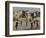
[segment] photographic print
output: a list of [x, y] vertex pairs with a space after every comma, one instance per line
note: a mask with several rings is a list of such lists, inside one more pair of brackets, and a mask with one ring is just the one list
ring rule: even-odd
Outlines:
[[14, 32], [16, 30], [39, 30], [40, 28], [40, 8], [35, 8], [23, 7], [13, 7], [13, 28]]
[[6, 1], [5, 4], [5, 10], [6, 8], [5, 13], [5, 20], [6, 18], [5, 23], [5, 36], [9, 37], [16, 36], [21, 36], [34, 35], [41, 35], [45, 34], [45, 4], [43, 3], [38, 3], [24, 2], [18, 2], [14, 1], [16, 2], [12, 1], [14, 2], [10, 1]]

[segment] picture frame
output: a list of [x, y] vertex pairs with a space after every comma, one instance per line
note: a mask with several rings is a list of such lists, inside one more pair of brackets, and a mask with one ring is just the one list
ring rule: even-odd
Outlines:
[[[35, 3], [35, 2], [18, 2], [18, 1], [5, 1], [5, 35], [6, 37], [14, 37], [14, 36], [44, 35], [45, 34], [45, 4], [44, 3]], [[18, 16], [18, 20], [16, 22], [17, 16]], [[36, 19], [36, 17], [38, 18]], [[20, 23], [20, 21], [22, 22]], [[37, 21], [39, 21], [38, 23]], [[34, 26], [32, 24], [34, 24]], [[26, 21], [25, 21], [26, 18]], [[24, 20], [24, 23], [23, 20]], [[27, 27], [26, 24], [27, 24]], [[20, 12], [18, 13], [18, 12]], [[39, 19], [37, 20], [37, 19]], [[33, 21], [33, 20], [35, 20]], [[21, 24], [22, 23], [22, 25]], [[22, 14], [22, 15], [21, 14]], [[21, 16], [20, 15], [21, 15]], [[25, 15], [26, 15], [26, 16]], [[32, 15], [32, 16], [31, 15]], [[20, 17], [19, 16], [20, 16]], [[15, 19], [14, 18], [15, 18]], [[21, 20], [22, 19], [22, 20]], [[30, 19], [30, 20], [29, 19]], [[34, 23], [35, 23], [35, 24]], [[30, 24], [31, 24], [31, 25]], [[20, 25], [20, 26], [19, 26]], [[35, 26], [36, 25], [36, 26]]]

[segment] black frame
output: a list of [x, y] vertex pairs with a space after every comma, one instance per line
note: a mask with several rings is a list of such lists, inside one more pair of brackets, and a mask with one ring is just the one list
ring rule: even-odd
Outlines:
[[[44, 35], [45, 33], [45, 4], [44, 3], [40, 3], [30, 2], [23, 2], [11, 1], [5, 1], [5, 36], [8, 37], [19, 36], [24, 36], [35, 35]], [[43, 5], [44, 10], [42, 11], [44, 12], [43, 17], [43, 22], [44, 20], [43, 26], [44, 24], [43, 29], [43, 33], [32, 34], [28, 34], [16, 35], [9, 35], [9, 3], [18, 3], [29, 4], [34, 4], [39, 5]]]

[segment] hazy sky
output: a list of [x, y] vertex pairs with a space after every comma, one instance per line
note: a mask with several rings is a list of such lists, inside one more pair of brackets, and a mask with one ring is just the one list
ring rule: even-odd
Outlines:
[[23, 7], [13, 7], [13, 11], [20, 10], [28, 10], [32, 12], [39, 11], [40, 13], [40, 8], [35, 8]]

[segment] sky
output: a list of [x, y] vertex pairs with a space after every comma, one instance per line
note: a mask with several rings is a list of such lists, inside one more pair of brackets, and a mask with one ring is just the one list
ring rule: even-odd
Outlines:
[[38, 11], [39, 12], [40, 12], [40, 8], [34, 8], [30, 7], [32, 8], [26, 7], [13, 7], [13, 11], [15, 12], [17, 10], [28, 10], [32, 12]]

